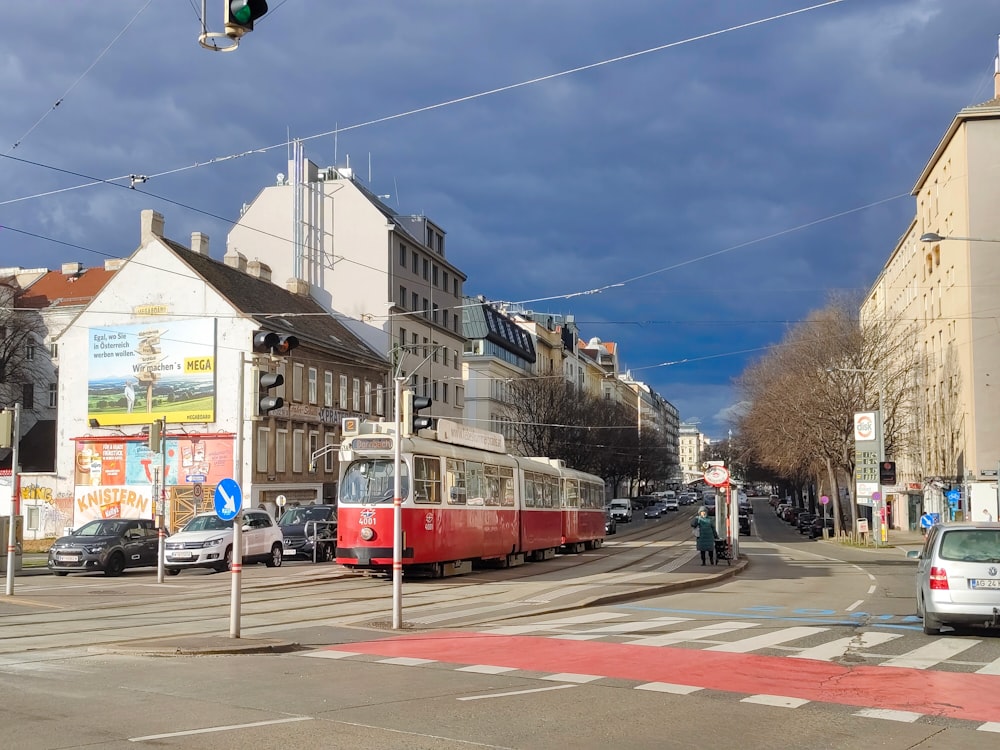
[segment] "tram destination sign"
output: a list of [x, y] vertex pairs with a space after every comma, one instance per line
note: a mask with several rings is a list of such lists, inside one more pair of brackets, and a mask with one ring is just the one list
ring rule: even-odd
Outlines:
[[355, 437], [351, 443], [351, 448], [357, 452], [380, 452], [393, 450], [393, 437]]

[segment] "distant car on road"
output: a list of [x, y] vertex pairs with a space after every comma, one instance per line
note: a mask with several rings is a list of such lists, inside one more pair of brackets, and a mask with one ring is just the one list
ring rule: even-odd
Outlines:
[[70, 572], [103, 571], [106, 576], [118, 576], [128, 567], [156, 566], [158, 562], [158, 531], [152, 519], [134, 519], [119, 518], [91, 520], [69, 535], [57, 539], [49, 549], [47, 567], [54, 575], [63, 576]]
[[669, 497], [663, 500], [663, 507], [665, 511], [679, 511], [679, 502], [677, 498], [673, 497]]
[[646, 507], [644, 511], [644, 517], [648, 519], [657, 519], [661, 518], [662, 514], [661, 509], [659, 505], [651, 505]]
[[616, 521], [620, 523], [627, 523], [632, 521], [632, 506], [630, 498], [616, 498], [611, 500], [608, 508]]

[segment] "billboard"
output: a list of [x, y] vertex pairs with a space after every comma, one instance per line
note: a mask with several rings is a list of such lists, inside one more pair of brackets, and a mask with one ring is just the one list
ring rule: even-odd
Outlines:
[[168, 423], [211, 422], [215, 420], [216, 383], [215, 378], [215, 347], [216, 335], [214, 318], [159, 321], [89, 329], [88, 366], [88, 420], [95, 420], [102, 425], [145, 424], [164, 416]]

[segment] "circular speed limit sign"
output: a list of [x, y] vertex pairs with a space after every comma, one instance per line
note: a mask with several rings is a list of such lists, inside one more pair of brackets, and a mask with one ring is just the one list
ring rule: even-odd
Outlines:
[[707, 468], [704, 473], [704, 479], [709, 485], [717, 487], [724, 485], [729, 481], [729, 472], [724, 466], [713, 466]]

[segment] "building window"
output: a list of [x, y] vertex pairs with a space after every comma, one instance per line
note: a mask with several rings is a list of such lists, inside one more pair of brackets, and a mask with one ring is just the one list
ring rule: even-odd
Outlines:
[[308, 402], [311, 404], [316, 404], [318, 400], [318, 372], [316, 368], [310, 367], [308, 370]]
[[372, 413], [372, 384], [366, 380], [364, 384], [364, 411], [367, 415]]
[[51, 409], [57, 407], [58, 387], [58, 383], [50, 383], [48, 386], [48, 405]]
[[34, 342], [29, 340], [25, 346], [25, 357], [26, 361], [33, 361], [35, 358], [35, 350], [36, 348]]
[[459, 296], [459, 281], [457, 278], [453, 280], [453, 294], [457, 299]]
[[429, 270], [430, 264], [428, 259], [424, 258], [422, 262], [422, 277], [425, 281], [429, 279]]
[[316, 431], [310, 431], [308, 441], [308, 448], [309, 452], [308, 455], [310, 468], [312, 464], [313, 458], [318, 449], [319, 433]]
[[25, 409], [30, 410], [34, 408], [34, 386], [30, 383], [26, 383], [22, 385], [22, 407]]
[[401, 327], [400, 326], [398, 338], [398, 342], [400, 347], [406, 347], [406, 329]]
[[399, 248], [399, 265], [405, 268], [407, 261], [407, 249], [406, 244], [400, 243]]
[[361, 395], [360, 378], [353, 378], [352, 407], [355, 412], [360, 411], [360, 403]]
[[411, 269], [413, 274], [417, 275], [419, 268], [419, 264], [418, 255], [416, 251], [411, 251], [411, 258], [412, 264]]
[[296, 363], [293, 366], [292, 400], [296, 402], [302, 402], [303, 398], [303, 387], [304, 365]]
[[275, 395], [282, 398], [286, 398], [286, 384], [288, 380], [286, 363], [282, 362], [277, 367], [277, 374], [281, 375], [281, 384], [276, 387], [275, 391]]
[[411, 310], [415, 312], [420, 311], [419, 302], [419, 295], [415, 292], [411, 294], [412, 299]]
[[28, 530], [39, 530], [40, 509], [38, 506], [26, 506], [26, 525]]
[[375, 413], [378, 415], [384, 415], [384, 390], [381, 386], [376, 389], [376, 409]]
[[432, 319], [433, 323], [437, 324], [439, 320], [439, 307], [437, 303], [432, 303]]
[[333, 394], [333, 373], [326, 371], [324, 373], [324, 407], [333, 407], [334, 403]]
[[265, 427], [261, 427], [257, 430], [256, 453], [256, 470], [261, 473], [266, 473], [268, 469], [268, 437], [269, 429]]
[[51, 359], [58, 359], [58, 343], [51, 343], [49, 347], [49, 351]]
[[429, 319], [430, 315], [428, 300], [425, 298], [423, 298], [423, 304], [421, 310], [422, 315], [425, 319]]
[[398, 304], [401, 308], [405, 309], [407, 296], [407, 291], [405, 286], [400, 285], [399, 290]]
[[303, 469], [304, 432], [304, 431], [299, 429], [293, 431], [292, 450], [292, 471], [295, 473], [301, 473]]
[[446, 293], [449, 285], [449, 278], [447, 270], [442, 271], [442, 283], [441, 287]]
[[442, 403], [448, 403], [448, 382], [441, 382], [442, 396]]
[[449, 321], [449, 314], [447, 309], [443, 309], [441, 312], [442, 316], [442, 323], [443, 327], [447, 328], [449, 324], [448, 319]]
[[341, 409], [347, 409], [348, 403], [348, 379], [346, 375], [340, 375], [339, 392], [339, 405]]
[[287, 445], [287, 430], [279, 430], [276, 431], [275, 454], [275, 473], [282, 473], [286, 471]]
[[432, 264], [432, 278], [431, 280], [434, 287], [438, 287], [439, 283], [439, 268], [436, 264]]

